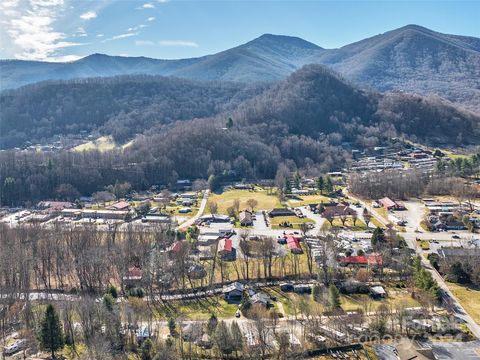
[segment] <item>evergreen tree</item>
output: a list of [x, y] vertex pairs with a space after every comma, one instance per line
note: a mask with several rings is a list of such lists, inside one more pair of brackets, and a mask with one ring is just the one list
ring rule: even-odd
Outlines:
[[338, 289], [335, 285], [331, 284], [329, 288], [329, 305], [331, 309], [336, 309], [340, 308], [341, 304], [340, 293]]
[[229, 129], [233, 127], [233, 120], [230, 116], [227, 120], [226, 125], [227, 128]]
[[320, 189], [320, 191], [322, 195], [325, 188], [325, 182], [323, 177], [321, 176], [317, 178], [316, 182], [316, 186], [319, 191]]
[[285, 178], [284, 181], [284, 187], [283, 192], [286, 194], [291, 194], [291, 186], [290, 182], [288, 178]]
[[372, 235], [371, 241], [372, 247], [377, 248], [381, 246], [381, 245], [385, 243], [385, 236], [383, 228], [377, 227], [374, 231]]
[[171, 336], [174, 336], [176, 331], [176, 323], [174, 319], [173, 318], [169, 318], [168, 321], [168, 325], [169, 331]]
[[40, 334], [40, 339], [41, 348], [45, 350], [50, 351], [53, 359], [55, 359], [55, 351], [62, 349], [64, 345], [64, 341], [63, 330], [60, 323], [59, 317], [54, 308], [50, 303], [46, 310], [44, 319], [42, 320]]
[[325, 188], [326, 192], [330, 194], [331, 193], [335, 190], [334, 189], [333, 183], [330, 177], [327, 177], [326, 184], [325, 183]]
[[294, 181], [295, 187], [296, 189], [300, 189], [301, 183], [301, 177], [299, 172], [297, 170], [294, 175]]

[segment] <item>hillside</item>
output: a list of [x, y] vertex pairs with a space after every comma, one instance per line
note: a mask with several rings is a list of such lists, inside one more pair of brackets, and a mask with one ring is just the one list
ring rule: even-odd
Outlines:
[[0, 148], [8, 148], [24, 145], [27, 141], [35, 143], [59, 135], [75, 135], [82, 131], [89, 133], [95, 132], [112, 136], [117, 142], [124, 142], [147, 129], [179, 120], [188, 120], [199, 117], [207, 117], [236, 107], [239, 103], [260, 93], [267, 85], [258, 84], [252, 85], [224, 82], [203, 82], [158, 76], [134, 75], [118, 77], [49, 82], [43, 82], [0, 94], [0, 106], [2, 114], [0, 118]]
[[94, 54], [71, 63], [53, 63], [11, 60], [0, 60], [0, 89], [16, 88], [23, 85], [44, 80], [68, 79], [133, 74], [144, 74], [170, 76], [201, 80], [222, 80], [247, 82], [284, 79], [291, 73], [306, 64], [315, 63], [327, 65], [348, 79], [365, 88], [372, 88], [380, 91], [399, 90], [426, 95], [437, 95], [464, 105], [473, 110], [480, 111], [480, 38], [438, 33], [417, 25], [409, 25], [336, 49], [325, 49], [299, 38], [267, 34], [239, 46], [215, 54], [197, 58], [174, 60], [163, 60], [140, 57], [123, 57]]
[[[196, 118], [218, 118], [219, 127], [224, 127], [226, 117], [232, 117], [237, 125], [248, 127], [281, 124], [286, 134], [301, 135], [317, 138], [333, 133], [338, 138], [364, 146], [366, 132], [370, 142], [378, 142], [386, 136], [406, 135], [420, 141], [436, 144], [451, 144], [462, 145], [479, 142], [480, 118], [466, 111], [461, 110], [437, 98], [427, 98], [401, 93], [382, 94], [359, 89], [336, 73], [321, 65], [306, 65], [283, 81], [271, 84], [247, 85], [240, 83], [197, 81], [166, 77], [140, 75], [40, 83], [0, 94], [0, 104], [2, 111], [0, 125], [3, 131], [0, 138], [3, 149], [24, 145], [27, 141], [35, 142], [58, 135], [77, 134], [81, 131], [92, 134], [111, 136], [119, 143], [123, 143], [142, 133], [155, 134], [163, 130], [162, 126], [172, 124], [179, 120], [186, 121]], [[451, 131], [453, 125], [456, 132]]]
[[313, 60], [331, 67], [352, 81], [383, 91], [399, 89], [408, 92], [414, 92], [425, 95], [434, 94], [456, 102], [467, 104], [473, 109], [480, 110], [480, 39], [475, 38], [441, 34], [416, 25], [409, 25], [341, 48], [323, 53]]

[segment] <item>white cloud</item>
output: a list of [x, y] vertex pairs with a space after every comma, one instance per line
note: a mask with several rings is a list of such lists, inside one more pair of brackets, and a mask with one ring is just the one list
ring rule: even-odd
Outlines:
[[96, 12], [92, 11], [89, 11], [80, 15], [80, 18], [84, 20], [90, 20], [97, 17], [97, 16]]
[[82, 56], [74, 55], [63, 55], [65, 56], [62, 56], [52, 57], [47, 60], [54, 62], [72, 62], [78, 60], [82, 58]]
[[88, 35], [84, 28], [80, 26], [80, 27], [77, 28], [76, 36], [81, 37], [86, 37]]
[[104, 37], [104, 34], [100, 34], [102, 33], [98, 34], [95, 36], [99, 38], [101, 37]]
[[83, 44], [66, 41], [67, 35], [54, 29], [54, 24], [64, 9], [64, 0], [26, 0], [22, 1], [14, 0], [2, 0], [0, 3], [0, 12], [8, 16], [0, 18], [2, 36], [10, 40], [7, 47], [12, 56], [19, 59], [32, 60], [55, 60], [58, 51], [64, 48]]
[[144, 24], [141, 24], [137, 27], [140, 28], [145, 28], [148, 26]]
[[155, 0], [160, 3], [165, 3], [169, 1], [170, 0]]
[[135, 43], [136, 46], [152, 46], [156, 44], [152, 41], [144, 40], [136, 40]]
[[149, 21], [154, 21], [155, 19], [155, 17], [150, 17], [146, 20]]
[[113, 36], [113, 37], [104, 40], [101, 42], [104, 42], [121, 39], [125, 38], [139, 35], [139, 32], [127, 32], [129, 33], [125, 33]]
[[199, 46], [196, 42], [188, 40], [160, 40], [159, 42], [158, 40], [158, 45], [166, 47], [199, 47]]
[[143, 5], [136, 8], [137, 10], [150, 9], [156, 8], [154, 4], [150, 2], [151, 3], [144, 3]]

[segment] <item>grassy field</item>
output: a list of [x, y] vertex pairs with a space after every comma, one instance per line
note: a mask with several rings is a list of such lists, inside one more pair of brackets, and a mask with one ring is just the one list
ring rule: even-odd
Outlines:
[[348, 218], [344, 227], [340, 219], [336, 218], [333, 222], [331, 226], [327, 220], [323, 225], [322, 227], [325, 231], [333, 226], [334, 227], [345, 228], [354, 231], [364, 231], [368, 229], [366, 225], [361, 219], [357, 219], [355, 227], [351, 218]]
[[114, 149], [117, 145], [116, 144], [111, 137], [104, 136], [95, 140], [87, 142], [83, 144], [77, 146], [72, 150], [81, 152], [84, 151], [89, 151], [93, 150], [106, 151]]
[[294, 207], [303, 206], [314, 203], [319, 204], [322, 202], [328, 202], [332, 199], [328, 197], [323, 195], [307, 195], [305, 196], [298, 196], [295, 198], [289, 198], [287, 201], [288, 206]]
[[286, 228], [280, 227], [280, 224], [283, 223], [287, 222], [291, 224], [293, 229], [298, 229], [300, 228], [300, 224], [305, 223], [313, 223], [315, 222], [311, 219], [307, 218], [300, 218], [296, 216], [281, 216], [277, 217], [274, 217], [270, 219], [271, 221], [271, 225], [272, 229], [288, 229], [290, 228]]
[[460, 303], [469, 314], [474, 320], [478, 324], [480, 324], [480, 289], [471, 288], [453, 283], [447, 282], [448, 287], [457, 298], [460, 302]]
[[[275, 194], [271, 195], [265, 190], [258, 188], [254, 191], [242, 190], [230, 190], [220, 194], [211, 194], [209, 197], [209, 202], [216, 202], [218, 206], [218, 213], [227, 215], [227, 209], [233, 205], [237, 198], [240, 202], [240, 210], [249, 209], [247, 202], [250, 199], [255, 199], [258, 203], [256, 210], [267, 210], [282, 206]], [[211, 212], [210, 211], [207, 205], [206, 212], [207, 213]]]

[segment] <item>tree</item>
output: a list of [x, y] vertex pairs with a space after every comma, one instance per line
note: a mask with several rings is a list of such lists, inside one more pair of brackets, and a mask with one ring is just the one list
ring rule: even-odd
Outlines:
[[372, 235], [371, 242], [373, 248], [378, 248], [382, 246], [385, 242], [386, 241], [385, 238], [384, 230], [382, 228], [378, 227], [374, 230], [374, 231]]
[[209, 201], [208, 203], [208, 207], [210, 211], [211, 214], [216, 214], [218, 210], [218, 206], [217, 202], [213, 201]]
[[215, 314], [211, 314], [211, 315], [207, 323], [207, 327], [206, 328], [208, 335], [212, 335], [214, 332], [218, 324], [218, 320]]
[[233, 119], [230, 117], [227, 119], [226, 126], [228, 129], [232, 128], [234, 123], [233, 124]]
[[[372, 217], [368, 211], [365, 212], [364, 210], [363, 217], [368, 228], [370, 222], [371, 222]], [[364, 209], [366, 210], [366, 208]]]
[[46, 309], [45, 316], [41, 324], [40, 337], [40, 342], [42, 349], [46, 350], [51, 352], [52, 358], [55, 359], [55, 351], [63, 348], [64, 344], [64, 340], [63, 331], [60, 322], [59, 317], [54, 308], [50, 303]]
[[152, 360], [152, 354], [153, 344], [151, 340], [150, 339], [146, 339], [143, 343], [141, 347], [141, 360]]
[[317, 189], [321, 191], [320, 192], [322, 195], [325, 188], [325, 182], [323, 177], [321, 176], [317, 178], [316, 183]]
[[70, 184], [60, 184], [56, 189], [56, 193], [57, 196], [59, 200], [73, 201], [81, 196], [79, 192], [75, 187]]
[[291, 194], [291, 190], [292, 191], [290, 182], [288, 178], [285, 178], [284, 181], [284, 185], [283, 190], [284, 194]]
[[247, 204], [250, 208], [251, 212], [254, 212], [255, 207], [258, 205], [258, 201], [254, 199], [249, 199], [248, 201], [247, 199]]
[[139, 216], [143, 216], [147, 215], [151, 208], [151, 203], [147, 201], [147, 202], [142, 203], [137, 209], [136, 207], [136, 211]]
[[299, 172], [297, 170], [294, 175], [294, 181], [295, 187], [296, 189], [300, 189], [301, 185], [301, 177]]
[[168, 320], [168, 328], [171, 336], [175, 336], [176, 332], [176, 324], [175, 319], [174, 319], [170, 317]]
[[213, 174], [209, 176], [208, 181], [208, 186], [211, 191], [217, 190], [216, 189], [218, 185], [218, 182], [217, 177]]
[[333, 284], [332, 283], [329, 287], [329, 305], [332, 310], [339, 309], [341, 305], [340, 293], [337, 287]]
[[232, 348], [236, 355], [238, 355], [238, 352], [242, 350], [244, 345], [243, 340], [243, 335], [237, 322], [233, 321], [231, 325], [231, 330]]
[[328, 194], [332, 193], [334, 189], [333, 183], [330, 177], [327, 177], [326, 183], [325, 185], [325, 189]]
[[214, 340], [216, 345], [221, 353], [224, 354], [228, 355], [229, 354], [234, 350], [232, 344], [232, 337], [228, 328], [225, 322], [221, 321], [217, 326], [217, 327], [214, 334]]

